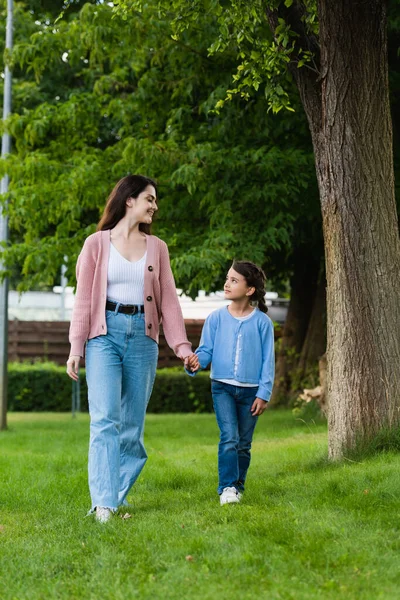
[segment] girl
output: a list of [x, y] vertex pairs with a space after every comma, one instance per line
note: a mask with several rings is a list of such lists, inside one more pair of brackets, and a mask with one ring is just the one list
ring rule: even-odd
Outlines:
[[[241, 499], [250, 462], [250, 452], [253, 434], [258, 417], [265, 411], [272, 392], [274, 373], [274, 334], [272, 320], [266, 315], [267, 307], [264, 300], [266, 277], [261, 268], [250, 262], [242, 261], [234, 261], [228, 272], [224, 289], [225, 297], [231, 300], [231, 304], [215, 311], [208, 316], [204, 325], [199, 347], [192, 358], [188, 361], [189, 367], [186, 371], [193, 376], [198, 369], [205, 369], [211, 361], [211, 379], [213, 403], [220, 434], [218, 454], [218, 467], [220, 504], [237, 503]], [[257, 303], [258, 307], [253, 307], [253, 303]]]
[[90, 420], [89, 483], [92, 505], [91, 512], [95, 512], [98, 521], [106, 523], [119, 505], [125, 504], [128, 493], [143, 468], [147, 458], [143, 442], [145, 413], [152, 389], [157, 366], [159, 326], [161, 319], [167, 343], [186, 364], [192, 354], [191, 345], [187, 339], [181, 310], [170, 265], [167, 245], [149, 231], [157, 206], [156, 183], [149, 178], [137, 175], [128, 175], [117, 183], [108, 200], [96, 233], [87, 238], [77, 261], [77, 288], [70, 330], [71, 353], [67, 363], [67, 374], [77, 381], [79, 364], [86, 340], [86, 372], [88, 387]]

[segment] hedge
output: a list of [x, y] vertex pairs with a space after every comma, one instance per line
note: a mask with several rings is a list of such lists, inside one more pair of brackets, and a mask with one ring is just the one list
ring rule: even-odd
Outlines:
[[[37, 363], [33, 364], [19, 363], [8, 363], [8, 410], [13, 411], [48, 411], [63, 412], [70, 411], [72, 406], [72, 381], [66, 374], [65, 368], [51, 363]], [[193, 377], [187, 376], [181, 367], [158, 369], [148, 411], [154, 413], [199, 412], [212, 412], [209, 372], [202, 372]], [[88, 411], [87, 390], [84, 369], [80, 369], [80, 394], [82, 411]]]

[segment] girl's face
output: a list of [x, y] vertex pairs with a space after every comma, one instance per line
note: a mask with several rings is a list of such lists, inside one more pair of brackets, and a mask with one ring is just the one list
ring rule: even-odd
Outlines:
[[230, 268], [226, 277], [224, 288], [224, 292], [225, 298], [233, 300], [240, 300], [250, 296], [254, 293], [255, 289], [256, 288], [248, 286], [247, 282], [243, 275], [240, 274], [231, 268]]
[[155, 188], [151, 185], [149, 185], [135, 198], [128, 198], [127, 203], [127, 210], [131, 216], [140, 223], [152, 224], [153, 214], [158, 210], [156, 194]]

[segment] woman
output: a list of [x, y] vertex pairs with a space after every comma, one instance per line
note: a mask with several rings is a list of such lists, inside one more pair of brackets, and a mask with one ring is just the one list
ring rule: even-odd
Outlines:
[[67, 364], [67, 373], [72, 379], [77, 380], [80, 359], [86, 342], [86, 374], [88, 386], [90, 421], [89, 479], [92, 507], [98, 521], [107, 522], [120, 504], [127, 504], [126, 497], [145, 464], [147, 456], [143, 443], [145, 413], [155, 377], [158, 354], [159, 325], [162, 320], [164, 334], [168, 344], [187, 367], [192, 354], [191, 345], [187, 339], [181, 310], [170, 265], [167, 244], [149, 232], [157, 204], [156, 183], [149, 178], [138, 175], [128, 175], [117, 183], [108, 200], [96, 233], [87, 238], [78, 259], [76, 297], [70, 328], [71, 351]]

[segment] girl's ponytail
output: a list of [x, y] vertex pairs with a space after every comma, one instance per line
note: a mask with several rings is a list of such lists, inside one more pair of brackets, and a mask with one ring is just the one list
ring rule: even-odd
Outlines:
[[266, 276], [263, 270], [254, 263], [247, 261], [234, 261], [231, 268], [244, 277], [249, 287], [254, 287], [255, 291], [250, 298], [251, 302], [257, 302], [259, 310], [264, 313], [268, 313], [268, 308], [265, 302], [265, 296], [266, 292], [265, 288], [266, 282]]
[[265, 289], [263, 289], [261, 293], [258, 294], [257, 291], [253, 294], [253, 298], [258, 302], [258, 307], [261, 312], [266, 313], [268, 312], [268, 308], [265, 302]]

